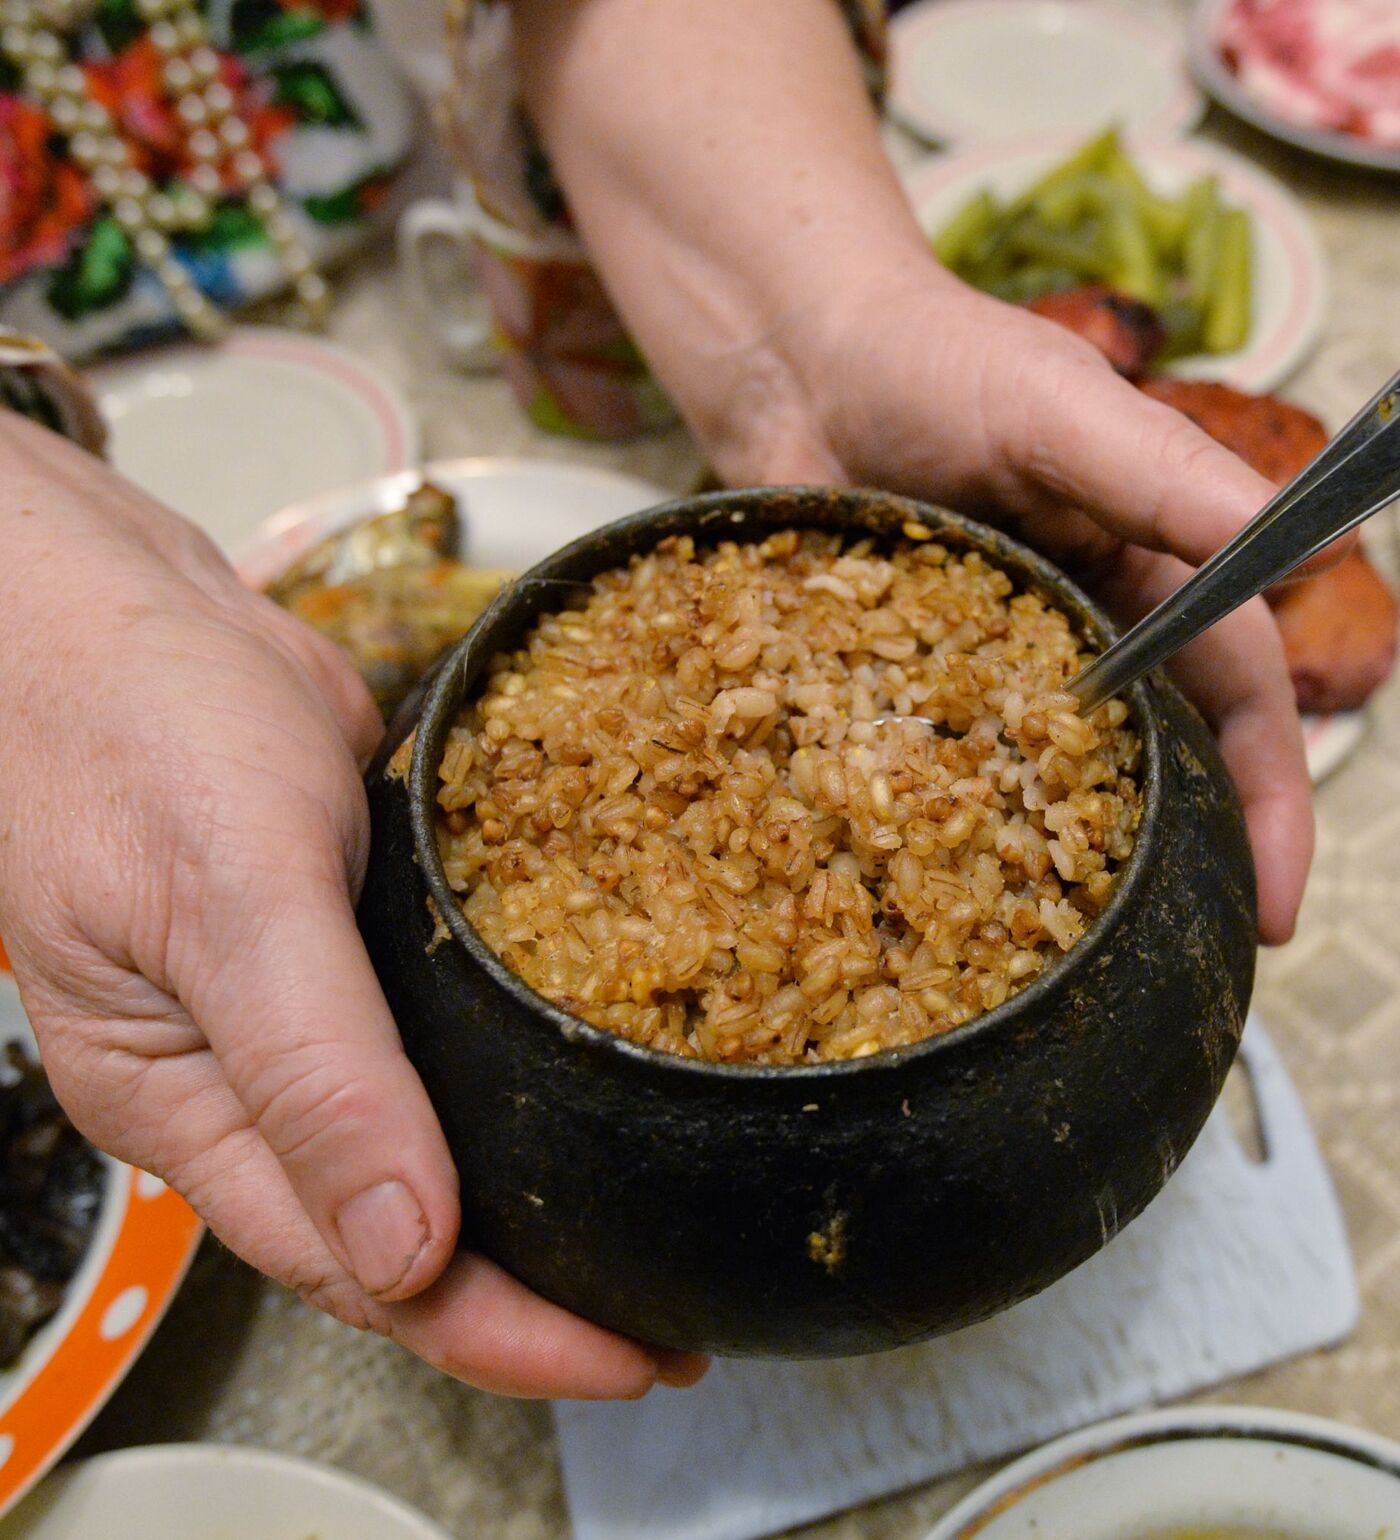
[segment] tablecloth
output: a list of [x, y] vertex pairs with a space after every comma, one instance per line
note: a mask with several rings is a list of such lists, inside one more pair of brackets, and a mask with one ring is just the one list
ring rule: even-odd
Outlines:
[[[264, 1445], [329, 1460], [378, 1482], [436, 1517], [453, 1535], [532, 1540], [568, 1534], [548, 1407], [493, 1398], [454, 1384], [387, 1343], [338, 1326], [261, 1280], [209, 1243], [144, 1357], [81, 1442], [79, 1454], [167, 1439], [214, 1439]], [[1362, 1327], [1347, 1345], [1223, 1387], [1210, 1398], [1314, 1411], [1400, 1438], [1400, 958], [1400, 677], [1379, 695], [1361, 750], [1318, 792], [1318, 856], [1295, 940], [1262, 958], [1256, 1004], [1302, 1090], [1335, 1176], [1354, 1246], [1364, 1297]], [[1325, 339], [1286, 393], [1337, 425], [1400, 364], [1400, 183], [1308, 159], [1213, 111], [1203, 132], [1259, 161], [1293, 188], [1313, 218], [1331, 264], [1333, 295]], [[680, 491], [694, 483], [701, 461], [681, 430], [622, 446], [587, 445], [543, 434], [524, 420], [499, 378], [455, 376], [442, 368], [424, 331], [407, 328], [387, 246], [343, 279], [331, 334], [397, 379], [422, 418], [428, 455], [523, 454], [578, 460], [624, 469]], [[967, 1474], [804, 1529], [809, 1540], [914, 1540], [974, 1482]], [[1370, 530], [1371, 549], [1388, 565], [1395, 554], [1392, 528]], [[1185, 0], [1138, 0], [1139, 8], [1182, 20]]]

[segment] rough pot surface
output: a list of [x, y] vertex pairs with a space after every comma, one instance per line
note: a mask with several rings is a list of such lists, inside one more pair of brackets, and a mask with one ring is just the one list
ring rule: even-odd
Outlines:
[[[782, 489], [691, 498], [611, 525], [554, 555], [503, 594], [439, 671], [425, 700], [409, 784], [371, 772], [373, 844], [359, 921], [408, 1051], [437, 1109], [462, 1177], [465, 1244], [492, 1257], [546, 1297], [611, 1328], [660, 1344], [748, 1356], [827, 1357], [882, 1351], [973, 1323], [1046, 1287], [1099, 1249], [1156, 1195], [1202, 1128], [1234, 1056], [1252, 984], [1256, 926], [1253, 871], [1239, 804], [1208, 730], [1172, 687], [1158, 680], [1128, 696], [1143, 743], [1144, 818], [1111, 904], [1071, 952], [1004, 1005], [943, 1037], [859, 1061], [782, 1069], [702, 1064], [641, 1049], [572, 1018], [539, 998], [484, 947], [449, 896], [431, 833], [436, 770], [447, 729], [494, 655], [515, 645], [541, 612], [582, 582], [673, 534], [747, 539], [795, 525], [891, 535], [916, 518], [954, 548], [978, 547], [1018, 582], [1050, 596], [1100, 646], [1111, 633], [1101, 615], [1056, 569], [1000, 534], [945, 512], [881, 494]], [[430, 886], [453, 932], [431, 952]]]

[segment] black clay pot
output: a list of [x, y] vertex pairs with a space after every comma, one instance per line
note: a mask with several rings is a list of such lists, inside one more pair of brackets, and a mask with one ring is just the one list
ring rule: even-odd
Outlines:
[[[564, 549], [504, 593], [441, 667], [424, 702], [409, 783], [371, 775], [373, 845], [359, 921], [410, 1057], [436, 1106], [462, 1178], [465, 1244], [492, 1257], [543, 1295], [605, 1326], [659, 1344], [747, 1356], [818, 1357], [878, 1352], [970, 1324], [1039, 1291], [1094, 1254], [1158, 1192], [1200, 1131], [1235, 1053], [1253, 978], [1256, 922], [1252, 867], [1238, 801], [1207, 729], [1172, 687], [1160, 680], [1135, 688], [1129, 700], [1144, 743], [1145, 809], [1136, 847], [1107, 910], [1072, 951], [1004, 1005], [942, 1038], [854, 1062], [799, 1068], [719, 1067], [640, 1049], [555, 1009], [508, 971], [468, 926], [445, 883], [430, 824], [437, 766], [447, 729], [495, 654], [510, 648], [569, 588], [674, 534], [746, 539], [795, 525], [890, 535], [917, 518], [955, 548], [979, 548], [1023, 586], [1051, 596], [1098, 646], [1111, 636], [1105, 619], [1059, 571], [1002, 535], [942, 511], [879, 494], [780, 489], [699, 496], [620, 521]], [[451, 927], [451, 939], [431, 950], [430, 892]]]

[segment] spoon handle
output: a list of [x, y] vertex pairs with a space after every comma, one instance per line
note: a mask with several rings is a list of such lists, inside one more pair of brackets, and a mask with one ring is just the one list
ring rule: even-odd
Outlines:
[[1286, 576], [1289, 572], [1400, 496], [1400, 376], [1399, 372], [1329, 445], [1246, 526], [1167, 599], [1066, 685], [1086, 712], [1123, 691], [1236, 608]]

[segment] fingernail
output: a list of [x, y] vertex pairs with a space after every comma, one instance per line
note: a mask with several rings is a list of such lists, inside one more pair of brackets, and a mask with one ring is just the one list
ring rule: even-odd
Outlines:
[[710, 1366], [709, 1355], [672, 1350], [661, 1349], [656, 1351], [659, 1383], [674, 1388], [688, 1388], [698, 1383], [706, 1374]]
[[362, 1287], [373, 1296], [389, 1292], [406, 1277], [428, 1238], [428, 1226], [424, 1212], [410, 1189], [402, 1181], [390, 1180], [368, 1188], [346, 1202], [336, 1215], [336, 1224], [352, 1270]]

